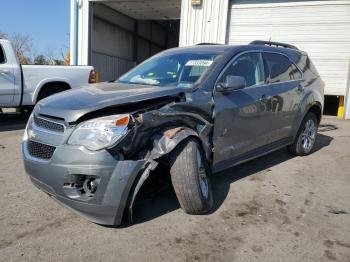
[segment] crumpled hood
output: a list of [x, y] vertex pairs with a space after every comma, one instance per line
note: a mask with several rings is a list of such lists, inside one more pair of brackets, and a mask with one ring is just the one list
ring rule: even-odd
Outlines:
[[141, 85], [136, 85], [116, 83], [101, 83], [90, 86], [67, 91], [47, 98], [39, 102], [35, 110], [36, 113], [62, 118], [64, 118], [66, 122], [74, 122], [86, 114], [101, 109], [113, 106], [124, 105], [156, 98], [175, 95], [179, 94], [184, 91], [182, 88], [174, 87], [156, 87]]

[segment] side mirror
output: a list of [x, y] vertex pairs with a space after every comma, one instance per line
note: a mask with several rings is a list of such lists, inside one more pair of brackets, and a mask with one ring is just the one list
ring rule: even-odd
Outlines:
[[218, 83], [216, 90], [219, 92], [225, 92], [237, 90], [244, 88], [246, 85], [246, 81], [244, 77], [240, 76], [228, 75], [225, 80], [225, 82]]

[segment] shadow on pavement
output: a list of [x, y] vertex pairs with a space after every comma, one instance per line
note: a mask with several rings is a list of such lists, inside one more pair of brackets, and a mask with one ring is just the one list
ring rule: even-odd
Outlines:
[[[268, 171], [271, 167], [289, 160], [295, 157], [289, 153], [286, 148], [277, 151], [256, 159], [234, 167], [219, 173], [213, 175], [211, 180], [212, 182], [214, 201], [214, 207], [210, 213], [216, 212], [225, 200], [228, 194], [229, 190], [231, 184], [243, 178], [248, 177], [264, 170]], [[159, 191], [157, 194], [150, 197], [146, 195], [140, 197], [134, 208], [134, 224], [138, 224], [143, 223], [161, 216], [173, 211], [180, 207], [173, 189], [168, 183], [168, 186]], [[327, 146], [332, 142], [333, 138], [323, 134], [318, 134], [317, 140], [315, 145], [314, 152], [316, 152]], [[131, 225], [122, 225], [126, 227]]]
[[4, 113], [0, 113], [0, 132], [9, 131], [19, 130], [24, 129], [28, 120], [30, 114], [28, 113], [27, 113], [8, 112]]
[[336, 125], [332, 124], [321, 124], [318, 129], [318, 133], [322, 133], [330, 131], [336, 130], [339, 128]]
[[[234, 167], [225, 171], [219, 173], [214, 177], [213, 182], [213, 188], [215, 203], [215, 205], [212, 212], [215, 212], [222, 204], [226, 198], [231, 184], [241, 179], [255, 174], [260, 172], [264, 170], [268, 172], [271, 167], [289, 160], [295, 157], [288, 152], [286, 148], [279, 150], [262, 157], [256, 159]], [[329, 146], [333, 138], [322, 134], [318, 134], [316, 143], [314, 149], [313, 153], [318, 151], [325, 147]]]

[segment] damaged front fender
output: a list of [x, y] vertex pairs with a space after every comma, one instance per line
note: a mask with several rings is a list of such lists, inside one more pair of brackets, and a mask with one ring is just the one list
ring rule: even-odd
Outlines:
[[133, 222], [133, 207], [136, 197], [142, 186], [149, 177], [152, 171], [157, 167], [159, 163], [159, 159], [165, 156], [170, 154], [181, 142], [191, 137], [196, 137], [199, 141], [200, 139], [198, 135], [195, 131], [185, 127], [177, 127], [175, 128], [169, 129], [163, 132], [162, 136], [158, 139], [154, 141], [154, 146], [147, 161], [146, 167], [140, 176], [135, 182], [134, 189], [131, 193], [130, 197], [130, 201], [128, 205], [128, 217], [130, 222]]

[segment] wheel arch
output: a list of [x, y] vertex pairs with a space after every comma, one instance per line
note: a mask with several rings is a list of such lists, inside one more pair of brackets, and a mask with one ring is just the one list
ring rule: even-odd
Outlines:
[[291, 135], [294, 139], [296, 135], [303, 120], [307, 114], [310, 111], [316, 114], [318, 122], [319, 124], [320, 122], [322, 117], [323, 109], [324, 99], [323, 95], [319, 92], [313, 90], [309, 92], [307, 92], [304, 94], [302, 99], [299, 103], [298, 113], [297, 113], [293, 122], [292, 131], [291, 130]]
[[193, 130], [187, 127], [177, 127], [171, 128], [163, 132], [156, 145], [151, 151], [147, 166], [145, 168], [135, 179], [128, 195], [127, 201], [126, 208], [123, 212], [127, 212], [129, 222], [133, 222], [133, 210], [134, 202], [139, 192], [143, 185], [151, 175], [152, 173], [158, 166], [161, 161], [168, 156], [181, 144], [185, 141], [192, 138], [196, 140], [204, 151], [204, 147], [202, 142], [198, 134]]
[[71, 89], [71, 85], [66, 81], [62, 80], [57, 80], [59, 81], [48, 81], [40, 84], [39, 88], [37, 89], [34, 101], [35, 103], [38, 102], [38, 99], [44, 90], [46, 90], [50, 88], [57, 87], [61, 87], [67, 90]]
[[317, 118], [318, 122], [319, 125], [322, 118], [322, 107], [320, 103], [319, 102], [315, 102], [315, 103], [309, 106], [309, 108], [304, 116], [305, 117], [308, 112], [311, 112], [315, 114]]
[[175, 128], [167, 129], [167, 130], [163, 132], [161, 139], [160, 139], [158, 144], [160, 147], [155, 149], [159, 150], [161, 148], [166, 148], [166, 152], [162, 150], [164, 156], [165, 155], [170, 154], [175, 148], [179, 146], [179, 144], [186, 140], [190, 138], [193, 138], [197, 140], [203, 149], [203, 145], [201, 140], [197, 132], [187, 127], [180, 126]]

